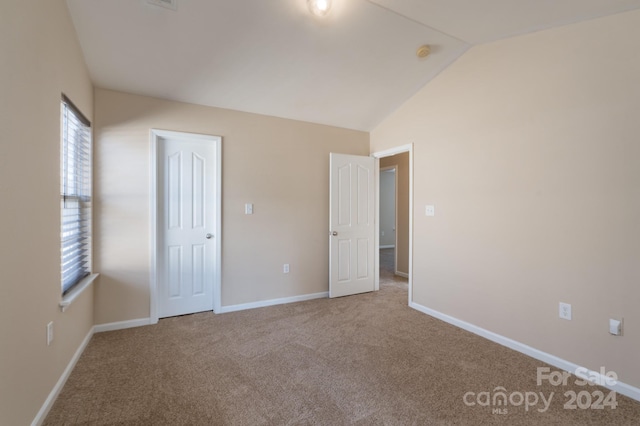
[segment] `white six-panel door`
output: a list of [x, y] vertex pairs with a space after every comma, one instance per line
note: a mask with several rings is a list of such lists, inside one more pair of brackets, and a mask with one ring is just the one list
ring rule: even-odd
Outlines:
[[216, 244], [219, 232], [217, 228], [219, 209], [216, 205], [218, 183], [217, 159], [219, 138], [212, 140], [189, 138], [188, 134], [174, 135], [169, 134], [157, 139], [158, 206], [157, 215], [158, 232], [157, 237], [157, 305], [159, 318], [213, 310], [214, 304], [214, 283], [217, 265]]
[[372, 291], [375, 291], [375, 257], [375, 225], [374, 221], [375, 203], [374, 195], [375, 191], [375, 158], [331, 153], [330, 160], [330, 297], [337, 297]]

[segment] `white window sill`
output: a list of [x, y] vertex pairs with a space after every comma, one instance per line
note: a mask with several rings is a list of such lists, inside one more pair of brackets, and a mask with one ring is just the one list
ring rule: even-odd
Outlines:
[[86, 277], [75, 286], [70, 292], [63, 296], [62, 300], [58, 303], [63, 313], [65, 312], [72, 302], [76, 300], [93, 282], [99, 275], [97, 272]]

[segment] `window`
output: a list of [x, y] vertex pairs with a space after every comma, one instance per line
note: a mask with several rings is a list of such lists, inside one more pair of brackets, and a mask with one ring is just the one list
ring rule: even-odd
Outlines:
[[62, 98], [61, 115], [62, 136], [61, 149], [61, 275], [62, 295], [68, 293], [70, 289], [91, 273], [91, 224], [92, 150], [90, 122], [74, 105], [64, 94]]

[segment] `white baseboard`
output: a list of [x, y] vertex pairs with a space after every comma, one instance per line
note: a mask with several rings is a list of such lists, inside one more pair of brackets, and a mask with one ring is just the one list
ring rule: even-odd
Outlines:
[[94, 328], [95, 333], [126, 329], [131, 328], [142, 326], [151, 325], [151, 318], [142, 318], [140, 319], [130, 320], [103, 324], [95, 325]]
[[33, 426], [37, 426], [41, 425], [52, 407], [79, 359], [94, 334], [94, 326], [89, 331], [76, 351], [65, 369], [34, 419], [31, 424]]
[[380, 244], [379, 249], [384, 249], [395, 248], [395, 245], [381, 245]]
[[406, 278], [409, 278], [409, 275], [406, 273], [398, 271], [394, 271], [395, 275]]
[[319, 293], [309, 294], [298, 296], [267, 300], [242, 304], [223, 306], [219, 313], [226, 313], [244, 310], [290, 303], [310, 300], [324, 298], [328, 297], [328, 292], [323, 292]]
[[410, 307], [428, 315], [441, 320], [504, 346], [561, 369], [570, 373], [574, 374], [578, 368], [584, 369], [585, 375], [591, 378], [597, 378], [596, 382], [605, 383], [604, 387], [638, 401], [640, 401], [640, 388], [635, 387], [618, 381], [613, 385], [607, 385], [606, 377], [602, 376], [599, 372], [586, 369], [572, 362], [560, 358], [511, 339], [445, 314], [423, 306], [414, 302], [410, 302]]

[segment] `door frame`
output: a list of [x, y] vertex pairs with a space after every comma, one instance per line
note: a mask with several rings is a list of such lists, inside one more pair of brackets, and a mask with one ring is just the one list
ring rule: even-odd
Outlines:
[[158, 145], [161, 139], [169, 138], [187, 141], [207, 141], [213, 143], [216, 154], [216, 172], [215, 203], [216, 219], [214, 235], [215, 241], [213, 296], [213, 313], [220, 313], [221, 309], [221, 213], [221, 193], [221, 181], [222, 175], [221, 146], [222, 138], [218, 136], [156, 129], [150, 129], [150, 205], [149, 209], [150, 215], [150, 285], [149, 289], [150, 299], [150, 323], [155, 325], [158, 321], [158, 266], [159, 248], [157, 244], [159, 231], [161, 232], [157, 211], [159, 201], [163, 195], [158, 193], [160, 186], [158, 182], [159, 177], [158, 168]]
[[[380, 207], [380, 181], [379, 176], [380, 172], [379, 159], [407, 152], [409, 153], [409, 232], [408, 287], [408, 305], [413, 304], [413, 236], [414, 200], [413, 187], [414, 183], [413, 162], [413, 143], [403, 145], [380, 151], [373, 152], [371, 155], [376, 159], [375, 167], [376, 171], [375, 184], [376, 204], [375, 209], [376, 221], [375, 226], [376, 230], [375, 239], [375, 288], [379, 291], [379, 261], [380, 225], [379, 221]], [[397, 252], [397, 222], [396, 224], [396, 254]], [[398, 177], [396, 172], [396, 198], [397, 196], [397, 181]], [[397, 211], [396, 213], [396, 222], [397, 220]]]

